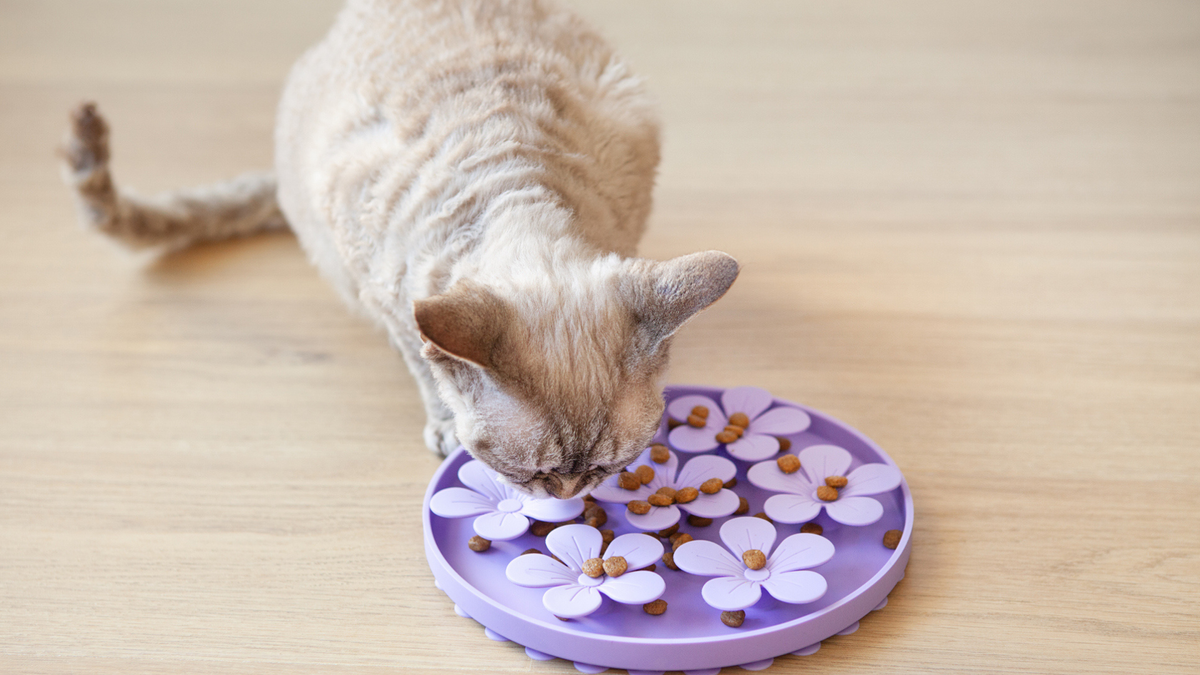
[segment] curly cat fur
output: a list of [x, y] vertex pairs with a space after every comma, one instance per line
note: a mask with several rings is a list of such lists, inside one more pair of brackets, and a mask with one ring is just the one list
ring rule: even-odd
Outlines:
[[[476, 456], [526, 492], [567, 497], [589, 489], [636, 457], [658, 426], [670, 337], [687, 319], [720, 297], [737, 276], [737, 263], [724, 253], [708, 252], [659, 263], [631, 257], [644, 230], [659, 153], [657, 122], [642, 83], [600, 38], [574, 14], [534, 0], [351, 0], [324, 39], [297, 61], [278, 107], [274, 177], [250, 176], [208, 189], [203, 200], [178, 192], [148, 203], [117, 192], [107, 170], [107, 129], [93, 108], [80, 111], [67, 142], [68, 178], [79, 193], [85, 221], [132, 246], [179, 246], [197, 240], [244, 234], [278, 225], [280, 211], [315, 265], [350, 304], [384, 327], [414, 374], [427, 407], [426, 443], [446, 454], [461, 442]], [[187, 211], [180, 204], [212, 206]]]

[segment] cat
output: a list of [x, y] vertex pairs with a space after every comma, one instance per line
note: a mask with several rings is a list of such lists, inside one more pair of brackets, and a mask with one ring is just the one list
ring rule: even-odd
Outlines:
[[174, 249], [198, 242], [291, 227], [310, 259], [349, 304], [383, 327], [415, 376], [426, 408], [425, 443], [443, 456], [460, 444], [516, 488], [534, 496], [565, 498], [585, 494], [642, 453], [660, 424], [670, 339], [687, 320], [720, 298], [735, 280], [740, 266], [725, 252], [707, 251], [660, 262], [633, 257], [645, 227], [659, 155], [659, 127], [643, 81], [576, 14], [538, 0], [349, 0], [325, 38], [301, 57], [289, 74], [278, 110], [274, 172], [249, 174], [218, 185], [145, 198], [115, 188], [109, 167], [108, 125], [92, 102], [75, 109], [63, 151], [66, 179], [78, 198], [83, 222], [131, 248]]

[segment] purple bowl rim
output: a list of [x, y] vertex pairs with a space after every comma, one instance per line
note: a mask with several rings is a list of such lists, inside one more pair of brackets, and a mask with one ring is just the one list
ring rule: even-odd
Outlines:
[[[901, 488], [905, 507], [905, 525], [900, 543], [884, 565], [871, 578], [845, 597], [813, 614], [808, 614], [790, 621], [750, 631], [724, 636], [719, 635], [685, 638], [647, 638], [612, 635], [599, 635], [591, 632], [574, 630], [569, 626], [552, 624], [518, 612], [498, 603], [465, 580], [447, 561], [433, 540], [430, 504], [434, 490], [450, 466], [456, 463], [461, 455], [472, 456], [462, 445], [445, 458], [430, 479], [423, 502], [422, 521], [427, 554], [432, 550], [440, 566], [452, 575], [457, 584], [468, 590], [478, 599], [511, 618], [527, 622], [558, 632], [568, 632], [579, 637], [592, 639], [610, 644], [653, 645], [681, 645], [732, 642], [783, 631], [805, 624], [817, 622], [869, 591], [902, 560], [908, 560], [914, 516], [912, 495], [902, 470]], [[784, 405], [800, 408], [811, 416], [821, 418], [849, 432], [875, 452], [887, 463], [900, 469], [894, 460], [873, 441], [853, 427], [832, 416], [801, 404], [781, 399], [772, 395], [772, 405]], [[685, 390], [702, 393], [711, 397], [728, 389], [705, 385], [670, 384], [664, 388], [664, 398], [668, 390]], [[846, 627], [840, 626], [831, 632], [831, 636]], [[708, 451], [702, 453], [682, 453], [690, 455], [712, 454]], [[735, 459], [751, 466], [755, 463]]]

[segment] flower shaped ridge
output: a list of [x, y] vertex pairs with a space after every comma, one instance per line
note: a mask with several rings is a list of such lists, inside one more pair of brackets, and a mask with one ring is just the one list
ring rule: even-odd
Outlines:
[[664, 550], [659, 540], [644, 534], [626, 534], [614, 539], [605, 552], [605, 558], [623, 556], [630, 571], [615, 577], [604, 575], [594, 578], [583, 573], [583, 564], [590, 559], [599, 557], [603, 540], [599, 530], [586, 525], [574, 524], [556, 528], [546, 537], [546, 545], [559, 560], [540, 554], [521, 555], [511, 561], [506, 568], [506, 576], [513, 583], [528, 587], [550, 587], [543, 595], [543, 606], [554, 615], [563, 618], [577, 618], [590, 614], [600, 607], [604, 595], [621, 604], [644, 604], [659, 598], [665, 590], [665, 582], [658, 574], [641, 569], [661, 559]]
[[[869, 496], [890, 491], [900, 484], [902, 476], [894, 466], [878, 463], [863, 464], [846, 474], [852, 463], [852, 456], [847, 450], [833, 445], [815, 445], [804, 449], [798, 453], [801, 466], [795, 473], [787, 474], [780, 470], [775, 461], [762, 461], [748, 469], [747, 476], [751, 483], [763, 489], [781, 493], [768, 498], [763, 506], [766, 514], [777, 522], [788, 523], [808, 522], [819, 515], [823, 508], [833, 520], [845, 525], [862, 526], [873, 524], [883, 516], [883, 505]], [[830, 489], [826, 480], [831, 477], [844, 479], [844, 486]]]
[[738, 387], [723, 391], [720, 406], [710, 398], [700, 395], [689, 395], [676, 398], [667, 406], [667, 414], [676, 420], [685, 421], [697, 405], [707, 408], [709, 412], [701, 428], [686, 423], [673, 429], [667, 437], [671, 446], [683, 452], [704, 452], [718, 447], [721, 443], [716, 436], [725, 431], [732, 416], [740, 412], [747, 417], [748, 423], [740, 437], [726, 444], [726, 449], [731, 456], [746, 461], [757, 461], [774, 456], [780, 449], [779, 436], [798, 433], [808, 428], [811, 423], [809, 415], [798, 408], [783, 406], [772, 408], [773, 398], [769, 392], [755, 387]]
[[[667, 462], [656, 464], [651, 458], [651, 450], [647, 449], [628, 469], [632, 470], [644, 465], [654, 470], [655, 474], [651, 482], [631, 491], [619, 487], [619, 476], [613, 476], [590, 493], [600, 501], [626, 504], [635, 500], [645, 500], [661, 488], [666, 487], [678, 490], [688, 487], [698, 488], [706, 479], [717, 478], [723, 483], [736, 476], [736, 466], [728, 459], [710, 455], [693, 457], [680, 468], [678, 456], [669, 451]], [[714, 494], [700, 493], [692, 502], [662, 506], [651, 506], [649, 512], [643, 515], [625, 512], [626, 519], [633, 526], [644, 531], [662, 530], [678, 522], [682, 510], [703, 518], [720, 518], [732, 514], [739, 506], [738, 496], [730, 490], [723, 488]]]
[[583, 499], [538, 499], [520, 492], [499, 480], [499, 475], [478, 460], [470, 460], [458, 470], [458, 479], [470, 489], [455, 487], [446, 488], [434, 494], [430, 502], [430, 511], [445, 518], [477, 517], [472, 526], [478, 535], [490, 540], [501, 541], [514, 539], [527, 532], [530, 518], [548, 522], [563, 522], [577, 517], [584, 509]]
[[[821, 598], [827, 590], [827, 582], [821, 574], [808, 570], [828, 561], [835, 553], [834, 545], [823, 537], [813, 534], [797, 534], [787, 537], [771, 552], [777, 533], [773, 525], [762, 519], [754, 517], [740, 517], [727, 520], [720, 529], [720, 537], [726, 547], [707, 540], [696, 540], [683, 544], [674, 554], [674, 563], [683, 570], [694, 575], [715, 577], [703, 585], [701, 595], [707, 604], [723, 611], [734, 611], [748, 608], [759, 600], [764, 589], [777, 600], [792, 604], [808, 603]], [[765, 565], [758, 569], [751, 569], [742, 557], [749, 550], [757, 550], [766, 556]]]

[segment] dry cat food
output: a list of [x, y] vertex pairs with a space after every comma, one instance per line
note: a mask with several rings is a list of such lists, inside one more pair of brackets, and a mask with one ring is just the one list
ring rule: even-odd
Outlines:
[[689, 514], [687, 518], [688, 524], [695, 527], [705, 527], [709, 526], [713, 523], [713, 519], [697, 516], [693, 514]]
[[843, 476], [830, 476], [825, 478], [825, 484], [830, 487], [837, 488], [845, 487], [848, 483], [848, 479]]
[[782, 437], [777, 437], [779, 444], [781, 452], [785, 452], [791, 449], [792, 443], [789, 439]]
[[650, 565], [641, 569], [644, 571], [648, 571], [652, 572], [656, 571], [658, 565], [654, 564], [650, 564]]
[[743, 497], [739, 497], [739, 504], [738, 509], [734, 511], [733, 515], [739, 516], [745, 514], [749, 512], [749, 504], [747, 500]]
[[540, 550], [536, 548], [530, 548], [526, 550], [520, 555], [541, 554]]
[[745, 617], [745, 610], [739, 610], [737, 611], [725, 611], [721, 613], [720, 618], [722, 622], [727, 626], [735, 628], [739, 627], [743, 624]]
[[689, 534], [684, 533], [675, 535], [671, 538], [672, 544], [672, 552], [676, 551], [679, 547], [688, 542], [693, 541], [693, 537]]
[[781, 456], [777, 460], [777, 464], [779, 468], [783, 473], [788, 474], [794, 473], [800, 469], [801, 463], [797, 456], [793, 454], [786, 454]]
[[715, 439], [720, 443], [727, 444], [735, 442], [738, 438], [737, 434], [727, 430], [716, 433]]
[[724, 483], [718, 478], [711, 478], [702, 483], [699, 488], [700, 492], [707, 494], [714, 494], [720, 491], [723, 487]]
[[758, 549], [749, 549], [743, 552], [742, 557], [743, 561], [748, 568], [752, 570], [760, 570], [766, 565], [767, 559], [764, 553]]
[[677, 532], [680, 524], [676, 523], [667, 528], [661, 530], [656, 533], [658, 537], [663, 538], [669, 538]]
[[661, 464], [667, 462], [669, 458], [669, 450], [665, 445], [659, 444], [655, 444], [651, 446], [650, 458], [654, 463]]
[[667, 496], [674, 500], [676, 495], [677, 491], [676, 489], [668, 486], [664, 486], [659, 488], [656, 492], [657, 494]]
[[560, 525], [557, 523], [552, 523], [534, 520], [529, 529], [530, 533], [538, 537], [544, 537]]
[[662, 561], [666, 567], [670, 569], [678, 572], [680, 568], [675, 565], [673, 558], [673, 551], [665, 551], [662, 557]]
[[730, 425], [739, 427], [744, 430], [744, 429], [748, 428], [750, 421], [747, 415], [741, 412], [734, 412], [728, 419], [728, 424]]
[[817, 497], [823, 501], [831, 502], [837, 500], [838, 496], [838, 492], [836, 488], [825, 485], [817, 487]]
[[754, 517], [760, 518], [770, 523], [774, 524], [774, 521], [764, 512], [761, 512], [754, 514], [753, 518]]
[[659, 599], [652, 602], [644, 604], [643, 607], [645, 613], [655, 616], [662, 615], [667, 609], [668, 604], [665, 600]]
[[608, 516], [605, 510], [597, 504], [593, 503], [586, 508], [583, 514], [585, 524], [598, 529], [607, 523]]
[[623, 471], [618, 476], [618, 486], [623, 489], [631, 491], [638, 490], [642, 485], [640, 478], [634, 473], [627, 471]]
[[625, 573], [628, 568], [627, 561], [621, 556], [613, 556], [603, 560], [603, 571], [610, 577], [618, 577]]
[[475, 535], [470, 538], [468, 542], [468, 548], [475, 552], [483, 552], [488, 550], [491, 545], [491, 541], [478, 535]]
[[723, 486], [726, 489], [733, 489], [738, 484], [738, 480], [735, 476], [724, 483]]
[[650, 512], [651, 506], [649, 502], [641, 500], [633, 500], [628, 503], [627, 507], [630, 512], [639, 515], [644, 515]]
[[804, 523], [800, 528], [800, 533], [804, 533], [822, 535], [823, 533], [823, 527], [818, 523]]
[[600, 558], [592, 558], [585, 561], [582, 566], [582, 572], [589, 577], [594, 578], [598, 578], [605, 574], [604, 564], [604, 560]]
[[709, 412], [707, 408], [703, 406], [695, 406], [692, 410], [687, 419], [687, 423], [691, 426], [697, 428], [702, 428], [706, 425]]
[[637, 477], [643, 485], [648, 484], [655, 478], [655, 472], [650, 466], [642, 465], [636, 468], [634, 472]]
[[699, 494], [699, 490], [693, 487], [686, 487], [676, 491], [674, 498], [676, 503], [683, 504], [689, 503], [695, 500]]
[[675, 501], [673, 497], [662, 494], [656, 493], [647, 497], [647, 502], [653, 506], [663, 507], [672, 505]]
[[902, 537], [902, 533], [901, 530], [893, 529], [885, 532], [883, 539], [883, 545], [889, 549], [896, 549], [899, 544]]

